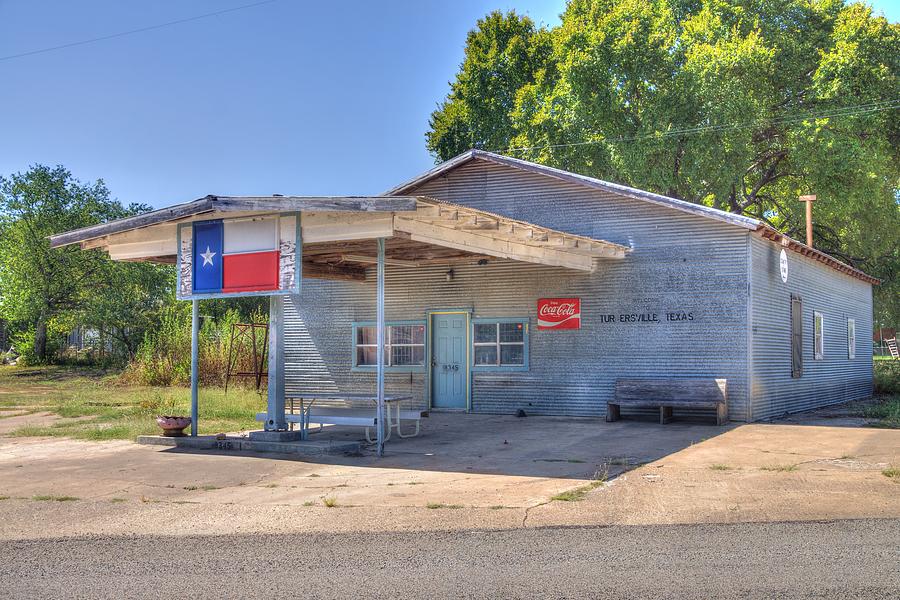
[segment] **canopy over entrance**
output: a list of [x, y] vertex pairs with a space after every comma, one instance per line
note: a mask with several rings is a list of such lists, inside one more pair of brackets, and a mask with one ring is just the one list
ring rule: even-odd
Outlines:
[[[194, 221], [262, 218], [285, 213], [297, 214], [301, 241], [297, 253], [302, 277], [363, 281], [370, 275], [366, 267], [377, 266], [377, 423], [384, 424], [384, 266], [413, 268], [426, 265], [448, 265], [495, 261], [515, 261], [592, 272], [598, 259], [623, 259], [630, 248], [618, 244], [551, 229], [488, 212], [424, 197], [394, 197], [208, 196], [198, 200], [131, 217], [51, 236], [51, 247], [79, 244], [82, 249], [103, 248], [113, 260], [176, 264], [179, 259], [179, 228]], [[285, 413], [284, 382], [284, 308], [282, 295], [270, 295], [269, 378], [267, 417], [263, 434], [289, 436]], [[194, 296], [192, 339], [192, 436], [197, 434], [198, 400], [198, 300]], [[377, 428], [379, 456], [383, 447], [383, 424]]]
[[555, 230], [491, 213], [424, 197], [308, 197], [285, 196], [252, 197], [207, 196], [201, 199], [136, 216], [51, 236], [51, 246], [58, 247], [78, 243], [83, 249], [104, 248], [113, 260], [146, 261], [175, 264], [177, 252], [177, 224], [199, 220], [259, 216], [276, 213], [298, 212], [302, 214], [301, 226], [303, 277], [365, 278], [365, 265], [375, 265], [374, 239], [391, 238], [386, 247], [387, 264], [412, 267], [422, 265], [472, 262], [486, 258], [514, 260], [591, 272], [594, 258], [623, 258], [629, 249], [621, 245]]

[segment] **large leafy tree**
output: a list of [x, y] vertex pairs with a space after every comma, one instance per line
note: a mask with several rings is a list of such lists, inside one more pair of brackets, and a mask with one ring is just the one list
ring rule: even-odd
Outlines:
[[[802, 237], [804, 224], [798, 194], [817, 193], [815, 243], [819, 248], [886, 280], [876, 291], [881, 319], [900, 322], [898, 234], [900, 230], [900, 118], [900, 26], [876, 15], [864, 4], [833, 0], [570, 0], [558, 28], [520, 39], [537, 40], [540, 51], [502, 43], [505, 39], [481, 21], [469, 37], [498, 50], [484, 58], [468, 44], [466, 59], [445, 103], [432, 115], [429, 147], [441, 161], [470, 146], [491, 146], [512, 155], [762, 219], [792, 235]], [[504, 75], [502, 92], [468, 84], [502, 74], [512, 65], [522, 65], [518, 76]], [[513, 106], [495, 100], [513, 95]], [[474, 106], [482, 107], [477, 119], [471, 117]]]
[[153, 308], [161, 302], [168, 286], [169, 275], [152, 265], [114, 264], [98, 250], [82, 251], [76, 245], [52, 250], [47, 236], [144, 211], [150, 207], [135, 205], [124, 207], [112, 198], [102, 180], [89, 184], [78, 182], [65, 168], [36, 165], [26, 172], [0, 179], [0, 317], [18, 327], [34, 331], [33, 352], [39, 360], [48, 360], [48, 329], [64, 331], [75, 324], [91, 326], [113, 335], [132, 353]]
[[505, 14], [495, 11], [480, 20], [467, 37], [464, 62], [447, 98], [431, 116], [430, 129], [426, 135], [428, 148], [438, 156], [446, 159], [470, 148], [492, 149], [506, 146], [515, 133], [512, 123], [512, 115], [518, 90], [537, 79], [547, 64], [552, 50], [551, 40], [546, 30], [536, 28], [532, 20], [512, 12]]

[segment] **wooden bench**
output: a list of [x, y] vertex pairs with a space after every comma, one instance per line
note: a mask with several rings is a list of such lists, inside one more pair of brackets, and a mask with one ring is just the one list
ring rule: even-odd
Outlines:
[[608, 402], [606, 421], [611, 422], [620, 419], [620, 407], [647, 408], [660, 408], [660, 423], [665, 424], [672, 419], [674, 408], [708, 408], [716, 410], [717, 425], [724, 425], [728, 420], [727, 395], [727, 384], [725, 379], [620, 379], [616, 382], [614, 400]]

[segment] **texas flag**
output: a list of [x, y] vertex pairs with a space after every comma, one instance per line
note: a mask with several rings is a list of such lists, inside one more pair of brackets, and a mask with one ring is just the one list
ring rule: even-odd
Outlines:
[[193, 224], [193, 293], [246, 292], [279, 290], [279, 240], [278, 221], [274, 218], [199, 221]]

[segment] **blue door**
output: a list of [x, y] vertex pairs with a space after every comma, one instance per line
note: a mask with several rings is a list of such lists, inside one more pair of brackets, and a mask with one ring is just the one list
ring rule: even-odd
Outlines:
[[468, 363], [467, 356], [468, 336], [467, 313], [432, 314], [432, 362], [431, 366], [432, 396], [432, 408], [467, 409], [467, 402]]

